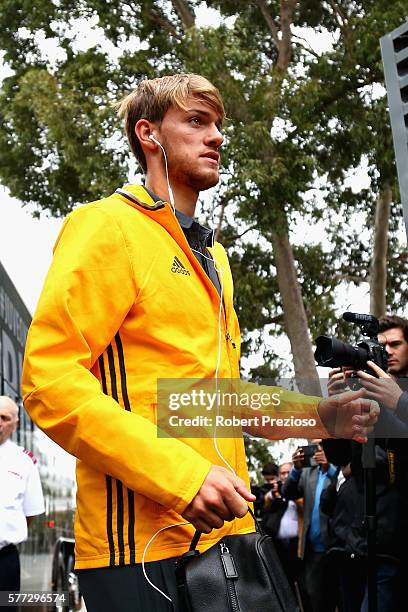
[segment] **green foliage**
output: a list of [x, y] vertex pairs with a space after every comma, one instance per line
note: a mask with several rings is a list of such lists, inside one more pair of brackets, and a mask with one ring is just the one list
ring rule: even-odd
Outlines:
[[[90, 98], [102, 97], [106, 87], [106, 56], [89, 51], [79, 55], [75, 65], [69, 65], [60, 80], [44, 68], [30, 67], [19, 79], [15, 76], [8, 79], [1, 94], [1, 113], [3, 125], [7, 126], [7, 134], [1, 131], [2, 145], [0, 155], [0, 166], [4, 173], [3, 178], [13, 195], [24, 201], [34, 201], [43, 208], [48, 208], [55, 214], [64, 214], [80, 201], [98, 199], [103, 191], [109, 191], [114, 183], [121, 182], [126, 175], [123, 152], [117, 152], [101, 146], [112, 134], [115, 128], [107, 99], [95, 108]], [[17, 173], [25, 179], [17, 180]]]
[[271, 462], [275, 462], [272, 456], [273, 448], [273, 442], [253, 438], [249, 436], [245, 436], [244, 438], [247, 461], [247, 465], [251, 478], [253, 484], [263, 482], [263, 478], [261, 473], [263, 466]]
[[[256, 244], [247, 244], [241, 255], [238, 251], [232, 252], [230, 261], [235, 284], [238, 289], [236, 293], [235, 304], [241, 326], [249, 331], [262, 328], [267, 324], [271, 323], [276, 312], [277, 300], [271, 298], [278, 293], [277, 282], [274, 273], [271, 249], [265, 250]], [[262, 304], [262, 310], [253, 310], [253, 304]], [[271, 292], [274, 287], [275, 291]]]

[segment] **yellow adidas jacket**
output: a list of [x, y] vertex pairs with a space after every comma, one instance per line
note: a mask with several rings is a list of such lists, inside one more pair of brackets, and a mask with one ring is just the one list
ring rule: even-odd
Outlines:
[[[33, 420], [56, 442], [77, 458], [76, 569], [140, 563], [147, 542], [160, 529], [182, 521], [181, 514], [197, 493], [212, 464], [224, 465], [216, 451], [212, 439], [156, 437], [157, 378], [214, 378], [218, 354], [218, 319], [220, 296], [194, 256], [179, 224], [167, 203], [153, 201], [142, 186], [125, 186], [131, 197], [116, 193], [105, 199], [80, 207], [66, 218], [55, 247], [53, 261], [27, 339], [23, 376], [24, 403]], [[239, 378], [239, 327], [233, 307], [233, 285], [226, 254], [220, 245], [216, 243], [213, 254], [222, 273], [225, 309], [219, 373], [220, 378]], [[149, 547], [145, 560], [150, 561], [176, 556], [186, 551], [194, 531], [190, 525], [163, 530]], [[248, 482], [243, 439], [218, 439], [218, 449], [240, 477]], [[253, 531], [253, 520], [248, 516], [200, 538], [200, 547], [203, 551], [228, 533]], [[303, 397], [298, 404], [290, 395], [284, 406], [290, 405], [295, 413], [316, 416], [317, 399]], [[174, 273], [175, 256], [189, 274]]]

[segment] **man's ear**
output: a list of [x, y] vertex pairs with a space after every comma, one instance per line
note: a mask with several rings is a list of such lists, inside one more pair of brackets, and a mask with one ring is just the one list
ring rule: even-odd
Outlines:
[[153, 132], [157, 129], [155, 125], [150, 122], [146, 119], [139, 119], [135, 125], [135, 133], [138, 138], [142, 148], [151, 151], [155, 150], [157, 148], [157, 144], [153, 140], [149, 139]]

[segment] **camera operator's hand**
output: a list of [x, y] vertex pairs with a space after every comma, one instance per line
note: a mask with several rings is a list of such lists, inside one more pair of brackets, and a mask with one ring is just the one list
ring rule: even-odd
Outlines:
[[375, 400], [390, 410], [395, 410], [397, 406], [399, 399], [403, 392], [402, 390], [392, 377], [372, 361], [368, 361], [367, 363], [373, 371], [377, 374], [378, 378], [362, 371], [357, 372], [361, 380], [361, 384], [366, 388], [366, 396]]
[[265, 501], [268, 500], [272, 501], [273, 500], [281, 497], [279, 490], [279, 482], [280, 481], [276, 480], [272, 483], [272, 487], [265, 495]]
[[341, 468], [342, 475], [343, 473], [344, 478], [348, 478], [352, 473], [351, 464], [351, 462]]
[[319, 415], [330, 435], [336, 438], [342, 438], [353, 439], [360, 442], [366, 442], [368, 434], [372, 431], [374, 425], [378, 419], [379, 409], [378, 403], [372, 400], [363, 398], [366, 392], [363, 387], [357, 391], [349, 391], [335, 395], [321, 400], [318, 406], [318, 411]]
[[323, 449], [319, 446], [319, 450], [313, 455], [313, 457], [317, 464], [320, 465], [326, 469], [329, 465], [329, 462], [328, 462], [325, 454]]
[[353, 370], [346, 368], [342, 368], [338, 367], [330, 370], [328, 378], [327, 390], [329, 396], [344, 392], [348, 390], [347, 383], [347, 375], [351, 373]]
[[298, 447], [296, 451], [293, 453], [292, 457], [292, 461], [295, 468], [299, 470], [303, 468], [304, 454], [303, 450], [299, 447]]
[[277, 480], [276, 479], [273, 483], [273, 485], [271, 491], [269, 492], [270, 494], [273, 499], [280, 497], [279, 490], [279, 481]]

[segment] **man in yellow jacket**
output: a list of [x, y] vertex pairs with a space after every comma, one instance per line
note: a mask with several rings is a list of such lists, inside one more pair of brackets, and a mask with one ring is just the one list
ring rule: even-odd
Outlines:
[[[77, 457], [76, 565], [88, 612], [171, 610], [169, 599], [175, 600], [173, 559], [186, 551], [195, 528], [205, 532], [199, 549], [208, 549], [226, 533], [247, 533], [255, 529], [246, 507], [255, 498], [250, 494], [242, 435], [221, 438], [157, 436], [157, 379], [204, 380], [239, 380], [239, 325], [233, 306], [233, 285], [227, 257], [220, 244], [213, 244], [212, 233], [193, 220], [198, 194], [218, 183], [224, 107], [218, 90], [202, 76], [181, 74], [141, 82], [120, 104], [130, 145], [146, 174], [145, 186], [127, 185], [108, 197], [78, 208], [66, 218], [55, 247], [54, 256], [28, 337], [23, 378], [25, 406], [36, 423], [61, 446]], [[329, 437], [336, 422], [338, 436], [364, 436], [376, 417], [377, 407], [359, 392], [338, 395], [326, 400], [284, 391], [269, 413], [280, 418], [267, 424], [253, 419], [246, 428], [251, 433], [271, 438], [298, 437]], [[255, 387], [242, 384], [246, 391]]]

